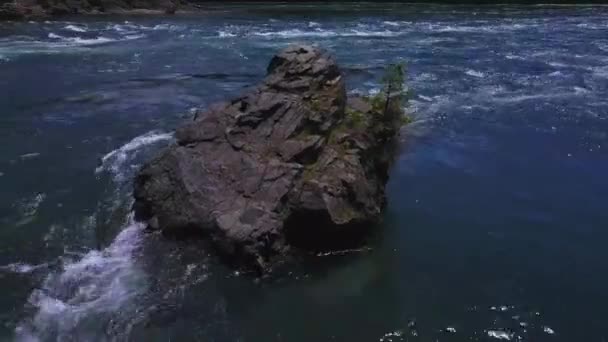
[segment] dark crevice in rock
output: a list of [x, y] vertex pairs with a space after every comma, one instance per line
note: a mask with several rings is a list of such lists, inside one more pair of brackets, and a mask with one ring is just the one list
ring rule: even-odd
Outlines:
[[287, 244], [304, 251], [309, 251], [315, 253], [358, 248], [364, 245], [369, 235], [370, 228], [375, 224], [372, 220], [368, 222], [364, 221], [358, 222], [351, 225], [337, 226], [326, 211], [305, 210], [292, 213], [285, 222], [285, 239]]

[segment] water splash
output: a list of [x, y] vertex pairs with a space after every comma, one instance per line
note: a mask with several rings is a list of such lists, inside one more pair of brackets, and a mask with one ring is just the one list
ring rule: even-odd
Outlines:
[[146, 146], [153, 145], [160, 142], [165, 142], [172, 139], [173, 135], [169, 133], [164, 133], [155, 131], [151, 131], [135, 138], [119, 148], [108, 153], [101, 160], [101, 165], [95, 169], [96, 174], [105, 171], [110, 172], [115, 178], [115, 180], [120, 182], [126, 179], [126, 170], [124, 169], [128, 166], [133, 166], [132, 162], [140, 150]]
[[96, 321], [110, 319], [120, 311], [124, 312], [126, 305], [146, 288], [142, 284], [145, 276], [135, 263], [134, 255], [140, 246], [144, 226], [133, 221], [130, 216], [128, 224], [108, 247], [102, 250], [92, 250], [77, 261], [66, 261], [58, 272], [50, 273], [40, 288], [33, 291], [29, 299], [29, 305], [36, 311], [32, 318], [18, 325], [15, 332], [17, 341], [65, 340], [86, 338], [83, 334], [96, 333], [98, 337], [103, 332], [81, 331]]

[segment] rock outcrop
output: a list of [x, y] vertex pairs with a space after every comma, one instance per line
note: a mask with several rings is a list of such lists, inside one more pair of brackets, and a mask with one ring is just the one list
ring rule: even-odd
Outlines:
[[142, 168], [134, 182], [135, 211], [137, 219], [147, 221], [150, 228], [160, 229], [167, 235], [186, 237], [196, 235], [206, 237], [228, 261], [239, 266], [253, 266], [264, 271], [289, 251], [300, 250], [316, 251], [346, 248], [361, 242], [379, 218], [385, 202], [384, 191], [402, 112], [398, 106], [390, 104], [376, 108], [365, 98], [347, 99], [343, 77], [334, 59], [324, 51], [310, 46], [295, 46], [282, 51], [271, 60], [266, 78], [255, 88], [244, 95], [229, 102], [215, 105], [176, 131], [176, 144], [169, 147]]

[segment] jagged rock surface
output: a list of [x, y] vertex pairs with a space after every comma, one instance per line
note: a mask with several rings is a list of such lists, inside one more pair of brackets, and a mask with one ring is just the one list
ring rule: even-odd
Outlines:
[[208, 238], [222, 255], [238, 266], [255, 266], [265, 270], [290, 249], [325, 250], [347, 247], [361, 239], [379, 217], [384, 204], [384, 189], [401, 111], [393, 106], [383, 117], [391, 120], [374, 119], [378, 115], [367, 101], [356, 98], [347, 101], [343, 76], [333, 58], [318, 48], [307, 46], [295, 46], [284, 50], [272, 59], [268, 68], [268, 74], [261, 84], [245, 95], [229, 102], [215, 105], [205, 112], [197, 113], [197, 119], [176, 130], [176, 144], [167, 148], [141, 169], [134, 182], [135, 211], [138, 218], [169, 235], [184, 236], [198, 235]]

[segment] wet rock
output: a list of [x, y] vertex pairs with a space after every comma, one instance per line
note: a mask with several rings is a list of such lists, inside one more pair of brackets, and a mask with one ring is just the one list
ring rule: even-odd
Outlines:
[[377, 112], [361, 98], [347, 100], [343, 76], [334, 59], [323, 50], [309, 46], [293, 46], [281, 52], [270, 61], [266, 78], [256, 87], [242, 96], [225, 103], [212, 106], [205, 112], [198, 112], [195, 120], [177, 129], [176, 144], [167, 148], [140, 170], [134, 182], [135, 211], [138, 219], [147, 221], [168, 235], [183, 237], [204, 236], [230, 262], [238, 266], [252, 266], [264, 272], [289, 251], [316, 251], [348, 248], [360, 243], [378, 220], [385, 202], [384, 191], [402, 112], [392, 105], [386, 113]]

